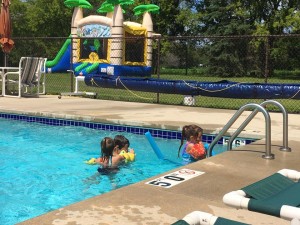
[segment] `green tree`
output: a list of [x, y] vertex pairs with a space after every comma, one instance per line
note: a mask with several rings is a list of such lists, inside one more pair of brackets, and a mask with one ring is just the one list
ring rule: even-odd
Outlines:
[[[32, 36], [37, 37], [43, 37], [48, 36], [55, 37], [68, 36], [70, 31], [70, 19], [72, 15], [72, 11], [63, 5], [63, 1], [59, 0], [54, 0], [50, 2], [46, 0], [36, 0], [32, 1], [22, 2], [17, 3], [17, 1], [12, 3], [12, 8], [11, 13], [19, 19], [15, 20], [12, 20], [14, 29], [17, 27], [21, 26], [21, 29], [18, 29], [18, 33], [28, 37]], [[23, 9], [21, 11], [18, 5], [22, 5]]]
[[153, 15], [154, 27], [155, 32], [159, 33], [163, 35], [172, 36], [177, 36], [181, 35], [184, 31], [184, 25], [180, 23], [181, 22], [176, 19], [180, 12], [180, 0], [155, 0], [150, 3], [160, 6], [160, 10], [159, 14], [155, 14]]
[[[292, 1], [282, 0], [272, 0], [268, 1], [262, 0], [250, 0], [246, 1], [236, 0], [227, 1], [209, 0], [204, 0], [195, 5], [196, 12], [200, 13], [199, 28], [199, 33], [206, 35], [231, 36], [234, 35], [276, 35], [294, 33], [299, 33], [300, 21], [299, 6], [300, 8], [299, 0]], [[252, 70], [258, 70], [260, 75], [268, 76], [272, 74], [275, 64], [270, 61], [266, 65], [266, 59], [269, 58], [274, 61], [279, 59], [279, 54], [285, 53], [285, 49], [293, 43], [284, 43], [284, 45], [274, 44], [274, 38], [256, 38], [252, 40], [243, 39], [212, 39], [207, 48], [207, 55], [209, 59], [210, 72], [215, 75], [230, 76], [243, 75], [247, 74]]]
[[27, 36], [26, 28], [28, 23], [26, 15], [27, 15], [27, 10], [28, 4], [22, 1], [14, 1], [10, 6], [10, 13], [12, 24], [12, 36], [17, 37], [23, 36]]
[[245, 76], [248, 72], [248, 67], [246, 57], [247, 47], [249, 40], [246, 39], [230, 38], [230, 36], [237, 35], [249, 35], [254, 30], [251, 22], [245, 19], [246, 15], [239, 5], [232, 1], [205, 0], [198, 4], [197, 9], [201, 15], [199, 23], [199, 30], [201, 34], [211, 36], [226, 36], [228, 37], [206, 39], [203, 43], [208, 61], [208, 70], [211, 75], [224, 76]]
[[[240, 5], [241, 4], [245, 11], [249, 12], [249, 18], [253, 23], [255, 27], [253, 34], [258, 35], [278, 35], [294, 33], [300, 33], [300, 4], [299, 0], [292, 1], [284, 0], [273, 0], [265, 1], [261, 0], [257, 1], [250, 0], [248, 1], [241, 1]], [[272, 76], [277, 64], [279, 58], [283, 59], [280, 54], [284, 55], [288, 46], [293, 45], [293, 40], [289, 39], [287, 42], [283, 43], [277, 38], [279, 43], [275, 43], [276, 39], [271, 37], [263, 39], [256, 41], [255, 45], [260, 47], [257, 49], [265, 49], [265, 54], [260, 54], [259, 62], [266, 62], [265, 57], [270, 58], [270, 60], [267, 65], [265, 63], [261, 63], [260, 68], [261, 72], [265, 77]], [[287, 70], [289, 66], [288, 63], [284, 63]], [[288, 60], [291, 62], [295, 60]]]
[[299, 10], [300, 8], [300, 4], [299, 0], [292, 1], [284, 0], [267, 0], [269, 1], [259, 0], [256, 1], [252, 0], [248, 0], [244, 1], [238, 1], [241, 6], [248, 14], [251, 21], [253, 21], [256, 28], [254, 34], [269, 34], [271, 35], [289, 33], [295, 33], [299, 32], [300, 24], [300, 14]]

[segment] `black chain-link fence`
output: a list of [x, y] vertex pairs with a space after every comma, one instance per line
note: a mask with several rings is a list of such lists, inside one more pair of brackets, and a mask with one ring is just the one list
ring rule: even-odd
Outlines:
[[[300, 35], [287, 35], [285, 36], [229, 36], [171, 37], [158, 37], [151, 39], [153, 45], [152, 60], [152, 73], [146, 77], [167, 80], [195, 81], [206, 82], [217, 82], [226, 80], [241, 83], [288, 83], [299, 84], [300, 76]], [[19, 61], [22, 56], [35, 56], [44, 57], [51, 61], [56, 61], [63, 52], [63, 46], [69, 40], [74, 41], [71, 37], [49, 38], [38, 38], [13, 38], [15, 46], [9, 54], [0, 53], [0, 66], [18, 66]], [[179, 105], [185, 105], [184, 96], [174, 93], [170, 94], [146, 92], [132, 90], [124, 85], [122, 89], [116, 88], [103, 88], [95, 86], [87, 86], [81, 81], [79, 91], [97, 93], [97, 98], [109, 100], [140, 102]], [[97, 48], [97, 55], [80, 56], [90, 60], [100, 60], [110, 54], [110, 59], [115, 58], [112, 52], [100, 52], [101, 46], [125, 43], [126, 52], [125, 59], [136, 61], [143, 61], [143, 50], [145, 41], [138, 38], [131, 37], [122, 40], [102, 39], [96, 43], [93, 39], [78, 39], [82, 44], [87, 41], [92, 41]], [[249, 99], [233, 98], [194, 96], [192, 107], [220, 108], [237, 109], [248, 103], [260, 103], [265, 99]], [[75, 88], [75, 80], [72, 72], [46, 73], [46, 94], [59, 94], [66, 92], [73, 92]], [[275, 99], [285, 106], [289, 113], [300, 113], [299, 100], [291, 99]], [[68, 70], [74, 70], [71, 62], [77, 61], [73, 54], [77, 49], [73, 47], [67, 60]], [[270, 110], [277, 110], [276, 108]]]

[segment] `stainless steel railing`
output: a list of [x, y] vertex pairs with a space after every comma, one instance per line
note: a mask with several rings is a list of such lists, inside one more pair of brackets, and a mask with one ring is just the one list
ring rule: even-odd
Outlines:
[[[262, 157], [266, 159], [274, 159], [274, 154], [271, 153], [271, 122], [269, 113], [268, 113], [264, 107], [258, 104], [253, 103], [249, 103], [241, 107], [233, 116], [214, 139], [210, 145], [209, 149], [208, 150], [208, 156], [209, 158], [212, 154], [212, 150], [215, 145], [222, 137], [245, 110], [250, 109], [256, 109], [257, 112], [255, 114], [259, 111], [264, 115], [265, 119], [265, 125], [266, 129], [265, 130], [266, 144], [265, 149], [265, 153]], [[241, 125], [246, 124], [245, 126], [252, 120], [254, 116], [248, 121], [248, 119]], [[239, 129], [235, 132], [238, 134], [244, 129], [240, 129], [240, 126]]]
[[[291, 150], [292, 149], [288, 147], [288, 115], [283, 105], [276, 101], [272, 100], [267, 100], [260, 104], [260, 105], [264, 107], [269, 104], [271, 104], [277, 106], [281, 111], [283, 115], [283, 146], [280, 147], [280, 150], [283, 151], [290, 152]], [[232, 144], [234, 140], [248, 124], [255, 116], [259, 111], [258, 109], [255, 109], [241, 125], [231, 136], [228, 142], [227, 150], [231, 150], [232, 148]]]

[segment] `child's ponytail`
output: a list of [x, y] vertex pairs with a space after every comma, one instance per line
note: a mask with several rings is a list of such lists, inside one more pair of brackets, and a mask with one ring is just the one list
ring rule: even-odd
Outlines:
[[184, 127], [183, 125], [182, 132], [181, 143], [178, 150], [178, 157], [179, 159], [180, 150], [183, 144], [184, 140], [186, 137], [186, 130], [188, 126], [186, 124]]

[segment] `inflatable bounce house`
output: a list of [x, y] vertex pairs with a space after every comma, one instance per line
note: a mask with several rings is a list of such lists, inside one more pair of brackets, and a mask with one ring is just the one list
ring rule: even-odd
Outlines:
[[63, 46], [58, 53], [54, 60], [47, 61], [47, 73], [63, 72], [72, 69], [75, 75], [83, 75], [83, 76], [96, 74], [101, 75], [126, 76], [150, 76], [152, 63], [152, 41], [151, 37], [158, 35], [153, 33], [153, 25], [150, 12], [155, 13], [159, 11], [159, 7], [153, 4], [141, 5], [134, 8], [135, 15], [139, 15], [143, 14], [143, 19], [142, 24], [136, 22], [124, 21], [123, 16], [124, 9], [127, 5], [135, 3], [133, 0], [106, 0], [96, 12], [107, 14], [105, 16], [91, 15], [83, 18], [83, 8], [92, 9], [91, 4], [85, 0], [67, 0], [64, 2], [67, 7], [74, 7], [71, 28], [71, 38], [67, 39]]
[[65, 0], [64, 4], [68, 7], [74, 7], [71, 28], [71, 37], [67, 39], [53, 61], [47, 61], [46, 65], [48, 73], [73, 71], [76, 78], [75, 91], [73, 94], [78, 95], [84, 93], [78, 91], [78, 82], [83, 82], [88, 86], [107, 88], [127, 89], [131, 90], [157, 93], [178, 94], [187, 96], [184, 100], [184, 105], [195, 105], [194, 96], [203, 96], [229, 98], [256, 99], [300, 99], [300, 84], [291, 83], [291, 84], [284, 83], [280, 84], [241, 83], [228, 81], [211, 82], [207, 82], [176, 80], [167, 80], [151, 78], [152, 54], [153, 40], [150, 38], [160, 35], [153, 32], [153, 23], [150, 13], [155, 13], [159, 11], [159, 6], [152, 4], [135, 6], [134, 11], [135, 15], [143, 15], [143, 20], [141, 24], [136, 22], [124, 21], [122, 7], [125, 8], [129, 5], [134, 3], [134, 0], [106, 0], [96, 12], [106, 13], [106, 16], [94, 15], [83, 17], [83, 8], [93, 8], [87, 0]]

